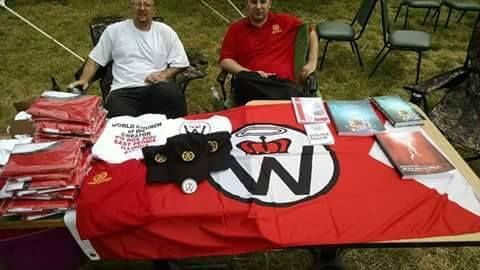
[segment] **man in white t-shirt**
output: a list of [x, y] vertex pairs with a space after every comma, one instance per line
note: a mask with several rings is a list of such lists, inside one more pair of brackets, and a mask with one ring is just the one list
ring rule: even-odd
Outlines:
[[170, 118], [183, 116], [187, 113], [185, 97], [176, 84], [170, 81], [179, 72], [190, 65], [183, 46], [174, 30], [165, 24], [151, 20], [155, 12], [155, 0], [129, 0], [132, 13], [132, 18], [111, 25], [106, 28], [95, 47], [90, 53], [85, 65], [80, 79], [72, 83], [70, 87], [81, 87], [84, 91], [93, 77], [99, 66], [104, 66], [113, 60], [112, 72], [113, 80], [110, 93], [105, 101], [105, 106], [109, 112], [108, 117], [125, 115], [136, 116], [147, 113], [158, 113], [165, 114]]

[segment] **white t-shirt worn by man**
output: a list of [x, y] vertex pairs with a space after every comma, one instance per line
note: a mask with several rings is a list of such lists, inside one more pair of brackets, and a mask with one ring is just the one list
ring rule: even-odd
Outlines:
[[183, 68], [189, 66], [189, 62], [183, 46], [180, 40], [174, 30], [165, 24], [160, 22], [153, 22], [149, 31], [142, 31], [136, 28], [132, 19], [128, 19], [111, 25], [107, 27], [101, 36], [98, 43], [88, 56], [99, 65], [104, 66], [112, 60], [114, 61], [112, 69], [113, 79], [111, 90], [129, 87], [138, 87], [147, 85], [144, 80], [150, 73], [164, 70], [168, 67]]

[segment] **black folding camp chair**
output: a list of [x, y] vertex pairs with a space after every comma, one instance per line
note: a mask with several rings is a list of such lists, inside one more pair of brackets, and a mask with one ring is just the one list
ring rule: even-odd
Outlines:
[[[411, 92], [411, 102], [416, 104], [425, 110], [432, 121], [439, 129], [453, 144], [466, 152], [466, 161], [472, 161], [480, 158], [480, 19], [480, 14], [477, 19], [467, 51], [467, 56], [463, 66], [439, 75], [415, 85], [410, 85], [403, 87], [407, 90]], [[430, 101], [428, 99], [433, 93], [440, 89], [444, 90], [444, 94], [438, 102], [432, 106], [429, 106]]]
[[[183, 93], [185, 93], [189, 83], [193, 80], [202, 78], [206, 76], [205, 70], [207, 66], [208, 62], [204, 56], [197, 52], [191, 50], [187, 50], [187, 54], [190, 64], [190, 65], [187, 69], [180, 73], [175, 77], [175, 81], [179, 86]], [[123, 20], [121, 17], [98, 17], [93, 19], [90, 28], [91, 38], [94, 46], [96, 45], [106, 27], [113, 23]], [[92, 81], [100, 80], [100, 87], [102, 95], [104, 101], [110, 91], [110, 87], [113, 79], [112, 70], [112, 61], [104, 67], [100, 67], [97, 71]], [[80, 78], [83, 67], [75, 73], [75, 78], [79, 79]], [[163, 18], [159, 17], [154, 17], [154, 21], [163, 21]]]

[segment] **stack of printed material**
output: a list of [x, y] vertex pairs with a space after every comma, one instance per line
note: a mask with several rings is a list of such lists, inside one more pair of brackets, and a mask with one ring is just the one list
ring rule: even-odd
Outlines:
[[0, 215], [21, 215], [26, 221], [62, 212], [74, 207], [74, 201], [82, 181], [90, 167], [91, 155], [89, 149], [85, 147], [83, 142], [77, 139], [50, 142], [19, 144], [15, 146], [6, 165], [0, 175], [0, 200], [1, 204]]
[[46, 91], [37, 99], [33, 103], [27, 111], [32, 116], [35, 126], [34, 140], [38, 142], [72, 138], [78, 138], [87, 143], [93, 144], [98, 138], [105, 125], [106, 113], [101, 106], [102, 102], [99, 96], [81, 95], [63, 92], [50, 91]]
[[372, 102], [384, 115], [393, 127], [398, 127], [418, 125], [423, 125], [424, 117], [419, 114], [409, 103], [404, 100], [399, 96], [389, 95], [391, 96], [378, 96], [370, 98]]
[[375, 135], [377, 141], [391, 163], [400, 174], [403, 179], [409, 179], [421, 177], [425, 177], [441, 179], [443, 177], [450, 178], [452, 172], [455, 168], [448, 160], [420, 131], [406, 132], [388, 132], [380, 133]]
[[334, 144], [334, 139], [328, 126], [327, 127], [327, 123], [330, 123], [330, 119], [326, 111], [322, 98], [318, 97], [292, 97], [291, 99], [297, 121], [299, 123], [304, 125], [305, 131], [309, 139], [311, 144], [325, 144], [329, 145]]
[[331, 100], [327, 102], [329, 111], [333, 119], [338, 134], [342, 136], [370, 136], [385, 130], [384, 126], [380, 121], [368, 100]]

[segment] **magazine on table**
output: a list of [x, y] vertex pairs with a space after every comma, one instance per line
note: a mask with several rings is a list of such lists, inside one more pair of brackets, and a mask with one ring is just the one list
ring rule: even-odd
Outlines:
[[377, 96], [371, 98], [373, 104], [382, 112], [393, 127], [399, 127], [417, 125], [423, 125], [425, 118], [417, 112], [410, 104], [399, 96], [391, 95], [389, 96]]
[[413, 132], [387, 132], [376, 134], [376, 140], [392, 164], [404, 179], [409, 179], [417, 177], [435, 177], [440, 178], [449, 175], [455, 168], [439, 150], [418, 130]]
[[376, 114], [371, 106], [369, 101], [365, 100], [356, 100], [352, 101], [342, 100], [333, 100], [331, 101], [327, 101], [327, 104], [329, 111], [339, 135], [360, 136], [369, 136], [385, 130], [383, 125], [378, 118]]
[[297, 122], [302, 124], [309, 123], [329, 123], [330, 121], [329, 117], [325, 109], [324, 103], [321, 97], [292, 97], [291, 99], [297, 121]]

